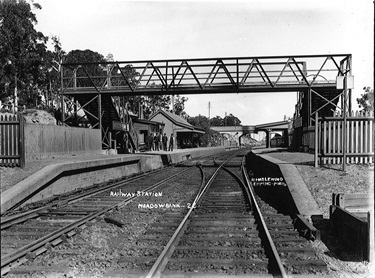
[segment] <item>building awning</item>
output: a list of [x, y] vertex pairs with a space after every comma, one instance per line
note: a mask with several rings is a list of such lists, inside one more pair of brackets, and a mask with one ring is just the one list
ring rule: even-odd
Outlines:
[[177, 129], [174, 130], [179, 133], [180, 132], [187, 133], [191, 132], [189, 133], [205, 134], [205, 131], [194, 129], [195, 130], [184, 128], [179, 129], [181, 128]]

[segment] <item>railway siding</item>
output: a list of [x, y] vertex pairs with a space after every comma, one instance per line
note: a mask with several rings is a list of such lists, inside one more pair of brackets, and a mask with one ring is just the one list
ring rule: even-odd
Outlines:
[[79, 161], [69, 161], [69, 159], [62, 163], [52, 164], [45, 167], [34, 173], [25, 179], [1, 193], [1, 214], [17, 205], [22, 206], [34, 202], [47, 199], [56, 195], [91, 186], [94, 184], [109, 180], [157, 169], [189, 159], [208, 154], [220, 153], [226, 149], [222, 147], [214, 147], [212, 148], [205, 148], [178, 150], [171, 152], [155, 152], [133, 155], [120, 155], [108, 156], [98, 159], [97, 155], [94, 159], [88, 157], [84, 157]]

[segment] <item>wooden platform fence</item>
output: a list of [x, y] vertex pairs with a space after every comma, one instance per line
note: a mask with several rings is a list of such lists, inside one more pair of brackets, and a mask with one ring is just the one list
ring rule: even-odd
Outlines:
[[22, 116], [18, 115], [0, 115], [0, 166], [12, 166], [10, 167], [19, 166], [22, 168], [25, 166], [25, 156], [24, 133], [24, 120]]
[[345, 135], [343, 133], [344, 123], [344, 119], [343, 115], [336, 115], [332, 117], [319, 117], [318, 112], [316, 113], [315, 118], [316, 123], [315, 128], [315, 167], [318, 164], [342, 164], [344, 152], [343, 143], [343, 136], [346, 137], [346, 163], [351, 164], [358, 164], [373, 163], [374, 159], [374, 117], [373, 113], [366, 113], [356, 111], [358, 112], [351, 112], [346, 118], [346, 128]]

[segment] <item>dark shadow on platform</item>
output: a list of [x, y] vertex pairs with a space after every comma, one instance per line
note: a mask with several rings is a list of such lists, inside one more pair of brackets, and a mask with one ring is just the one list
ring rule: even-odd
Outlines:
[[172, 160], [170, 155], [168, 154], [160, 154], [162, 160], [163, 166], [167, 166], [172, 164]]
[[319, 219], [313, 220], [313, 224], [321, 233], [321, 239], [323, 243], [327, 246], [328, 250], [325, 254], [335, 259], [338, 259], [342, 261], [361, 262], [362, 258], [353, 251], [351, 249], [347, 244], [339, 239], [338, 236], [331, 228], [329, 219], [323, 219]]

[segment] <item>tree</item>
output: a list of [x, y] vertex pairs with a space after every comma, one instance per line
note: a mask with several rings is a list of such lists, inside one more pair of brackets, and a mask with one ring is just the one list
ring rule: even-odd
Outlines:
[[59, 91], [61, 87], [60, 72], [61, 74], [61, 65], [66, 54], [62, 47], [59, 37], [55, 36], [52, 36], [54, 51], [48, 51], [47, 54], [48, 58], [46, 62], [46, 71], [47, 75], [46, 77], [48, 81], [47, 88], [46, 90], [48, 94], [46, 98], [47, 104], [50, 100], [53, 107], [55, 103], [60, 103], [59, 99]]
[[[39, 94], [38, 88], [45, 83], [45, 79], [42, 73], [44, 63], [46, 56], [46, 43], [48, 38], [41, 33], [35, 30], [33, 25], [37, 23], [35, 14], [31, 10], [30, 4], [23, 0], [4, 0], [0, 2], [0, 99], [3, 100], [13, 94], [15, 87], [17, 87], [17, 91], [20, 99], [19, 104], [24, 105], [33, 106]], [[40, 4], [34, 3], [33, 8], [41, 9]]]
[[[171, 96], [167, 95], [149, 95], [151, 96], [141, 97], [141, 101], [143, 108], [145, 116], [145, 118], [147, 118], [152, 114], [159, 110], [159, 109], [166, 110], [172, 112], [173, 109], [171, 108], [172, 104], [172, 100]], [[185, 102], [189, 99], [185, 97], [181, 97], [177, 94], [174, 99], [174, 113], [177, 115], [184, 116], [182, 117], [187, 117], [187, 115], [184, 110], [185, 108]]]
[[183, 97], [178, 96], [180, 95], [176, 95], [174, 99], [174, 112], [176, 115], [180, 115], [184, 114], [185, 103], [188, 99], [189, 98]]
[[210, 122], [211, 126], [223, 126], [224, 124], [224, 119], [219, 116], [217, 116], [215, 117], [210, 119]]
[[210, 122], [208, 118], [204, 116], [198, 115], [200, 116], [192, 117], [188, 118], [188, 122], [192, 125], [201, 128], [205, 130], [205, 134], [204, 134], [199, 138], [199, 142], [201, 146], [205, 147], [206, 146], [211, 146], [215, 145], [216, 140], [215, 139], [219, 134], [219, 132], [215, 131], [210, 128]]
[[238, 118], [231, 114], [229, 114], [229, 116], [224, 117], [223, 122], [224, 120], [224, 125], [227, 126], [235, 126], [240, 125], [241, 121]]
[[372, 87], [365, 87], [362, 89], [366, 92], [363, 94], [361, 94], [361, 97], [356, 99], [360, 109], [361, 107], [362, 109], [362, 111], [369, 112], [373, 112], [374, 110], [374, 93], [373, 89], [370, 88]]
[[[85, 50], [72, 50], [65, 56], [64, 63], [68, 64], [71, 63], [95, 63], [93, 64], [86, 64], [78, 69], [76, 74], [77, 78], [77, 87], [86, 87], [101, 86], [105, 80], [103, 77], [98, 79], [97, 76], [106, 76], [102, 73], [105, 71], [105, 66], [99, 64], [105, 62], [104, 56], [97, 52], [87, 49]], [[64, 76], [72, 76], [73, 72], [73, 68], [66, 67], [66, 70], [64, 67]]]

